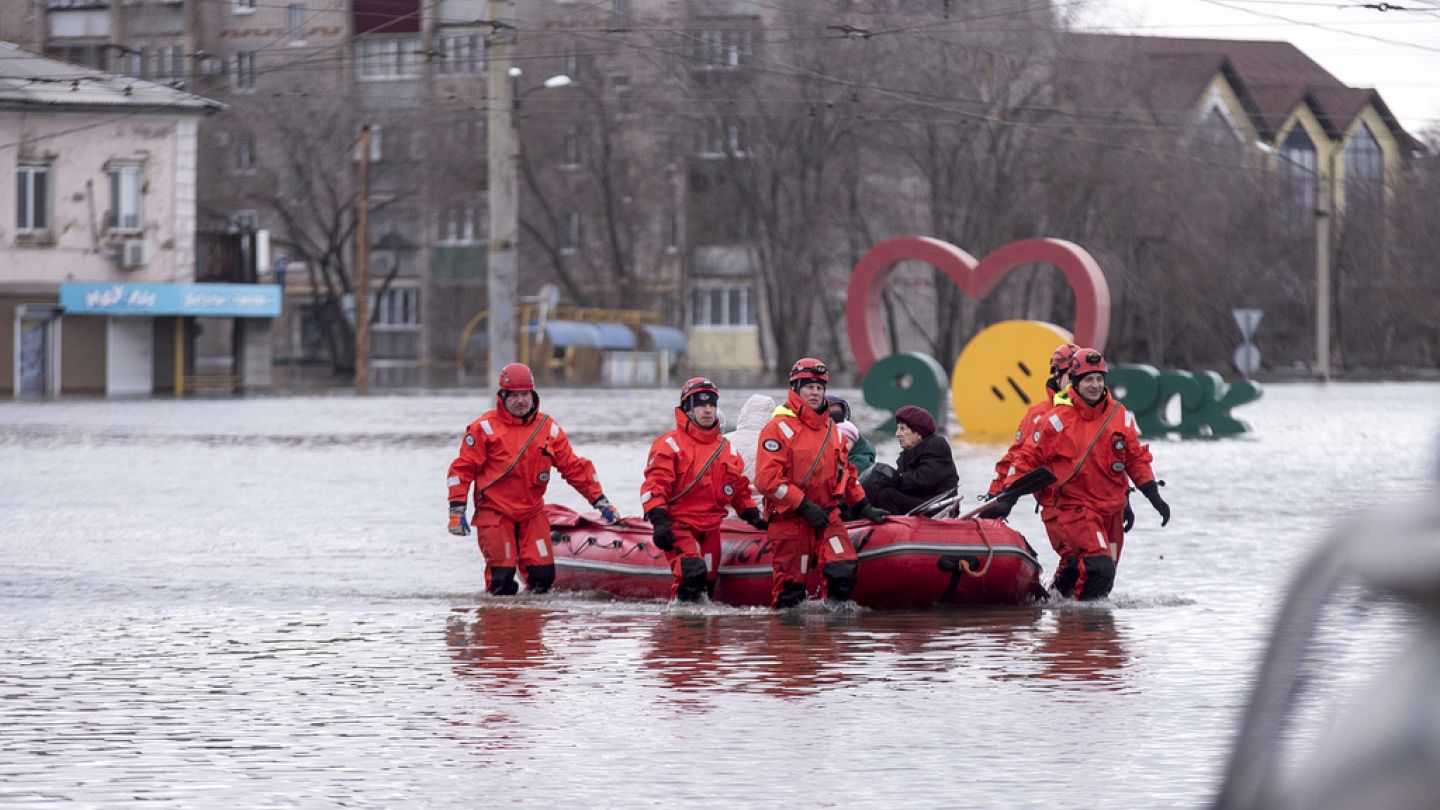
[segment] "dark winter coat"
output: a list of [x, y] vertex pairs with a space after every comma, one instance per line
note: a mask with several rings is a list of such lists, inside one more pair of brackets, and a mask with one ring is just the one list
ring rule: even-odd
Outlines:
[[897, 474], [893, 477], [869, 481], [866, 486], [867, 496], [872, 504], [892, 513], [901, 514], [942, 493], [958, 486], [958, 475], [948, 440], [936, 432], [923, 438], [913, 447], [900, 453], [897, 463]]

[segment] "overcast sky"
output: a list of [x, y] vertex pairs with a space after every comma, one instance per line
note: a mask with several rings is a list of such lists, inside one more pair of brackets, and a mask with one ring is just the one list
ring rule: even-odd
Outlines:
[[1094, 0], [1061, 0], [1060, 6], [1077, 9], [1076, 24], [1085, 29], [1164, 36], [1290, 41], [1334, 76], [1352, 87], [1375, 87], [1405, 128], [1417, 136], [1427, 128], [1440, 130], [1440, 0], [1390, 0], [1388, 4], [1402, 9], [1385, 11], [1363, 8], [1370, 0]]

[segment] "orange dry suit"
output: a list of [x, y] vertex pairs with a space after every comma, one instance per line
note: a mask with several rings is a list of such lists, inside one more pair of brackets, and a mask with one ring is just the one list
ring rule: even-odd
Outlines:
[[1026, 437], [1033, 431], [1036, 424], [1054, 407], [1063, 401], [1068, 403], [1065, 392], [1057, 392], [1051, 389], [1047, 382], [1046, 396], [1029, 406], [1018, 425], [1014, 440], [1005, 453], [997, 462], [994, 467], [996, 474], [989, 487], [987, 494], [992, 497], [998, 494], [1004, 487], [1007, 481], [1015, 472], [1015, 459]]
[[1057, 404], [1036, 424], [1017, 454], [1011, 481], [1037, 468], [1046, 466], [1058, 480], [1036, 494], [1051, 544], [1061, 560], [1052, 588], [1081, 599], [1100, 598], [1109, 593], [1124, 543], [1122, 520], [1130, 481], [1138, 487], [1154, 480], [1149, 446], [1141, 443], [1133, 415], [1107, 392], [1093, 405], [1086, 403], [1072, 387], [1056, 400]]
[[[791, 607], [804, 599], [811, 560], [824, 577], [824, 596], [832, 600], [850, 599], [858, 569], [857, 556], [838, 513], [838, 505], [855, 506], [866, 498], [853, 466], [848, 460], [844, 437], [824, 406], [817, 413], [793, 389], [760, 433], [755, 484], [764, 497], [770, 521], [768, 537], [772, 545], [773, 595], [775, 608]], [[823, 528], [813, 527], [798, 511], [807, 500], [825, 511], [828, 521]]]
[[717, 575], [721, 549], [719, 528], [729, 505], [738, 514], [755, 507], [741, 457], [722, 435], [719, 421], [707, 429], [694, 422], [684, 410], [675, 408], [676, 428], [655, 439], [650, 448], [641, 494], [642, 510], [647, 514], [658, 508], [668, 513], [675, 538], [674, 548], [664, 552], [676, 579], [672, 597], [693, 600], [702, 589], [712, 592]]
[[603, 495], [592, 463], [574, 452], [565, 433], [551, 417], [539, 411], [539, 394], [529, 415], [519, 418], [505, 409], [503, 400], [467, 427], [457, 456], [450, 466], [447, 482], [450, 503], [464, 503], [474, 483], [474, 524], [478, 543], [486, 562], [486, 587], [492, 594], [513, 594], [519, 589], [514, 580], [518, 566], [525, 566], [524, 577], [530, 592], [544, 592], [554, 581], [554, 562], [550, 542], [550, 527], [542, 508], [552, 469], [558, 468], [563, 478], [591, 503]]

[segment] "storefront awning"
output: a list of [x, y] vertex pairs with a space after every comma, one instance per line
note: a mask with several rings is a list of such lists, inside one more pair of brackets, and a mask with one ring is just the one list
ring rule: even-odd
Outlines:
[[274, 318], [281, 313], [281, 291], [277, 284], [176, 284], [154, 283], [61, 283], [60, 288], [60, 305], [67, 315], [156, 316], [229, 317]]
[[635, 334], [625, 325], [614, 323], [594, 323], [571, 321], [551, 321], [545, 324], [545, 339], [554, 347], [579, 347], [622, 350], [636, 348]]
[[688, 342], [683, 332], [673, 327], [657, 325], [646, 324], [641, 327], [649, 337], [655, 349], [679, 353], [687, 351]]

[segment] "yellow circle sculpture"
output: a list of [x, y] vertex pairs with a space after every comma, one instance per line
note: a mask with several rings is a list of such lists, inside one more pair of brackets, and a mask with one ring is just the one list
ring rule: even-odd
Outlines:
[[1017, 425], [1030, 405], [1046, 396], [1045, 383], [1048, 377], [1050, 357], [1058, 346], [1071, 341], [1071, 334], [1060, 327], [1045, 322], [1026, 320], [1013, 320], [995, 324], [981, 331], [964, 348], [954, 366], [951, 381], [952, 402], [957, 420], [964, 429], [964, 439], [984, 441], [1009, 441], [1013, 438]]

